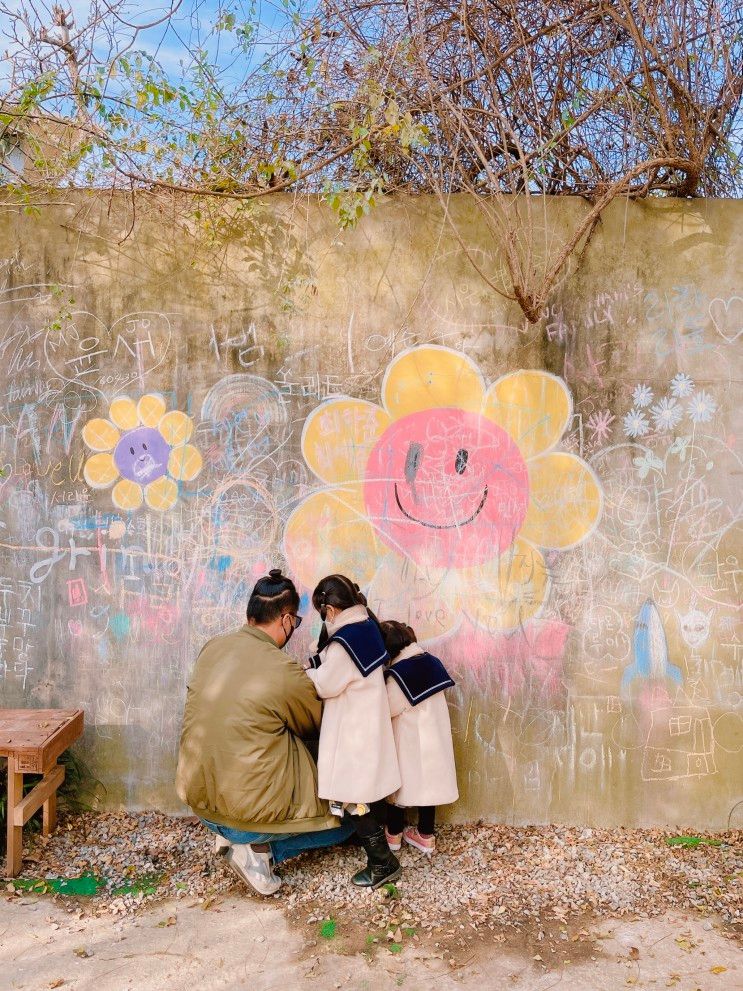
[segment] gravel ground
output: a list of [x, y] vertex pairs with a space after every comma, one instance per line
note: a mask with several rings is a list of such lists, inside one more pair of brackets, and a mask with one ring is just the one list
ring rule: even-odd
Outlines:
[[[530, 928], [552, 919], [564, 924], [587, 915], [652, 917], [673, 909], [715, 914], [736, 928], [743, 926], [743, 831], [699, 835], [720, 845], [670, 846], [665, 841], [672, 834], [661, 830], [587, 829], [561, 827], [511, 827], [489, 824], [440, 827], [437, 853], [431, 860], [411, 849], [402, 850], [403, 875], [393, 893], [356, 891], [347, 880], [363, 861], [362, 850], [351, 845], [302, 855], [279, 868], [286, 885], [275, 897], [300, 922], [315, 922], [331, 916], [349, 916], [362, 925], [379, 927], [381, 937], [401, 926], [426, 930], [452, 924], [477, 931], [507, 927]], [[122, 915], [136, 911], [141, 905], [168, 897], [206, 902], [242, 884], [213, 852], [213, 837], [199, 823], [154, 812], [136, 813], [87, 814], [64, 820], [52, 838], [34, 837], [24, 860], [23, 879], [72, 878], [88, 872], [106, 880], [106, 887], [91, 899], [56, 897], [77, 912]], [[158, 877], [154, 891], [141, 881]], [[127, 885], [136, 889], [123, 895], [116, 890]]]

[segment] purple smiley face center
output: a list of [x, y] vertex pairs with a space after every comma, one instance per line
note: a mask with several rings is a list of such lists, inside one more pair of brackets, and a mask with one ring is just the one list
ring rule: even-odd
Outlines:
[[114, 461], [122, 477], [142, 485], [146, 485], [166, 474], [170, 449], [168, 444], [158, 430], [148, 427], [141, 427], [127, 432], [118, 442], [114, 451]]

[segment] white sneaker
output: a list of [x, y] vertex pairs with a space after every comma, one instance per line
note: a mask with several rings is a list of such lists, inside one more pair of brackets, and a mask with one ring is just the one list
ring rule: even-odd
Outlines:
[[215, 836], [215, 853], [219, 856], [223, 856], [227, 853], [231, 846], [231, 844], [227, 839], [217, 833]]
[[281, 886], [281, 879], [273, 872], [270, 853], [255, 852], [249, 844], [231, 844], [225, 855], [225, 860], [237, 875], [254, 889], [257, 893], [264, 895], [271, 895], [277, 892]]

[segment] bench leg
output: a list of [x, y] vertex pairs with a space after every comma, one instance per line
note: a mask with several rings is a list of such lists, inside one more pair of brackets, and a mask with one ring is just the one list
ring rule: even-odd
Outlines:
[[6, 872], [8, 877], [15, 877], [20, 873], [22, 864], [22, 826], [14, 825], [14, 810], [20, 803], [23, 797], [23, 774], [17, 771], [17, 762], [15, 757], [9, 755], [7, 769], [7, 805], [6, 810], [7, 824]]
[[46, 836], [50, 835], [56, 827], [57, 819], [57, 794], [55, 790], [43, 804], [43, 815], [42, 834]]

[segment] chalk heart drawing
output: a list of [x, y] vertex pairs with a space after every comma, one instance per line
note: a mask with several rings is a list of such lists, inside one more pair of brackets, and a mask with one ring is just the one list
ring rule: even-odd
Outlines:
[[743, 296], [732, 296], [727, 299], [715, 298], [709, 302], [709, 314], [717, 331], [726, 342], [732, 344], [743, 334]]
[[453, 631], [465, 615], [478, 626], [492, 632], [514, 629], [539, 613], [549, 592], [549, 574], [541, 549], [564, 550], [584, 541], [599, 522], [603, 493], [592, 470], [576, 455], [555, 449], [572, 417], [572, 399], [564, 381], [543, 371], [519, 371], [505, 375], [488, 387], [477, 365], [462, 353], [430, 344], [405, 351], [389, 364], [382, 384], [382, 406], [351, 398], [331, 399], [317, 408], [305, 421], [301, 446], [307, 465], [327, 488], [307, 496], [288, 518], [284, 533], [285, 555], [295, 574], [310, 588], [324, 573], [344, 572], [368, 589], [369, 604], [389, 615], [407, 616], [422, 637], [428, 639]]
[[168, 411], [164, 398], [157, 394], [146, 394], [136, 403], [128, 397], [115, 398], [109, 406], [109, 419], [95, 418], [88, 420], [83, 429], [83, 440], [92, 453], [84, 465], [84, 478], [93, 489], [106, 489], [113, 486], [112, 501], [115, 507], [124, 511], [136, 511], [144, 502], [153, 510], [163, 511], [173, 508], [178, 498], [178, 481], [192, 481], [202, 469], [202, 457], [197, 448], [188, 442], [194, 429], [191, 417], [178, 410]]
[[70, 383], [84, 384], [100, 394], [101, 366], [113, 362], [119, 374], [119, 388], [125, 388], [127, 383], [147, 375], [161, 365], [169, 348], [171, 337], [171, 324], [165, 315], [153, 312], [132, 313], [118, 319], [110, 327], [94, 315], [85, 311], [76, 311], [65, 321], [45, 333], [44, 350], [48, 365], [61, 380]]

